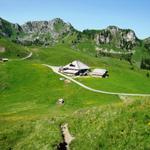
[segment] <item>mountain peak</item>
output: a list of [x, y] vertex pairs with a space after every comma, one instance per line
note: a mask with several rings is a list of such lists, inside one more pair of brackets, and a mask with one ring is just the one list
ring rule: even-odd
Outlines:
[[114, 29], [118, 30], [119, 28], [120, 27], [113, 25], [111, 25], [106, 28], [107, 29], [111, 30]]
[[60, 18], [55, 18], [50, 21], [59, 22], [64, 22], [64, 20]]

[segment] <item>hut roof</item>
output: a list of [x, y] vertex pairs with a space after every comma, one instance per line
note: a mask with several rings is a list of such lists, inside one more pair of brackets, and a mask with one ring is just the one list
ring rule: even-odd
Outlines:
[[76, 60], [71, 63], [63, 67], [64, 68], [70, 69], [77, 70], [90, 69], [87, 65], [78, 60]]
[[64, 70], [63, 73], [71, 74], [75, 74], [79, 71], [77, 70], [72, 70], [68, 69], [70, 70]]
[[108, 71], [105, 69], [94, 69], [92, 72], [92, 74], [101, 75], [102, 76]]

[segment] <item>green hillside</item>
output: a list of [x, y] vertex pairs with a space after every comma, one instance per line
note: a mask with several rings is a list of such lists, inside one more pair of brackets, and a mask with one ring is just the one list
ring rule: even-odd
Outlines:
[[8, 39], [2, 38], [0, 38], [0, 49], [1, 49], [2, 47], [4, 50], [2, 53], [1, 50], [0, 51], [0, 57], [7, 57], [11, 59], [14, 58], [21, 58], [27, 56], [29, 54], [28, 49], [29, 48], [26, 48], [23, 46], [16, 44], [12, 42]]
[[66, 46], [62, 44], [60, 45], [59, 43], [59, 45], [47, 48], [32, 48], [33, 54], [32, 60], [33, 59], [41, 63], [46, 63], [52, 65], [61, 66], [69, 63], [73, 61], [74, 60], [80, 60], [87, 64], [92, 68], [104, 68], [108, 70], [109, 72], [110, 77], [105, 79], [97, 78], [84, 78], [82, 77], [78, 79], [80, 81], [91, 87], [96, 88], [94, 89], [99, 89], [112, 92], [116, 92], [137, 93], [149, 93], [150, 91], [150, 86], [149, 88], [150, 82], [149, 77], [147, 77], [147, 73], [149, 73], [149, 71], [145, 71], [137, 68], [136, 64], [132, 65], [132, 66], [126, 61], [113, 58], [106, 57], [96, 58], [85, 54], [79, 51], [75, 51]]
[[[29, 46], [38, 46], [43, 47], [43, 46], [47, 47], [56, 45], [61, 43], [67, 45], [76, 51], [80, 51], [91, 56], [97, 57], [99, 58], [104, 57], [108, 57], [122, 59], [134, 64], [140, 68], [141, 66], [141, 61], [144, 59], [150, 59], [150, 42], [149, 38], [142, 40], [139, 39], [134, 31], [130, 29], [122, 29], [116, 26], [109, 26], [104, 29], [88, 29], [81, 31], [76, 30], [70, 23], [65, 23], [62, 19], [58, 18], [48, 21], [29, 21], [22, 25], [10, 23], [4, 19], [0, 18], [0, 37], [3, 38], [7, 38], [11, 41], [24, 45]], [[8, 44], [8, 43], [2, 39], [2, 42], [0, 42], [0, 50], [1, 48], [1, 43], [5, 43], [11, 53], [4, 54], [0, 52], [0, 57], [7, 56], [11, 55], [11, 57], [16, 55], [20, 56], [25, 55], [17, 49], [24, 49], [17, 46], [10, 42], [12, 44]], [[143, 67], [143, 69], [150, 68], [148, 67]], [[11, 49], [15, 49], [12, 51]], [[150, 65], [146, 63], [146, 65]]]
[[35, 115], [29, 115], [25, 116], [20, 114], [17, 118], [14, 114], [12, 117], [8, 117], [1, 118], [0, 123], [4, 125], [0, 127], [0, 145], [1, 149], [13, 149], [18, 150], [22, 149], [26, 150], [39, 149], [48, 149], [52, 150], [57, 148], [57, 146], [62, 140], [60, 129], [60, 124], [68, 122], [71, 134], [75, 137], [75, 140], [71, 143], [70, 148], [75, 150], [82, 149], [87, 149], [87, 145], [90, 150], [95, 149], [105, 149], [109, 150], [116, 149], [132, 149], [139, 150], [144, 149], [148, 150], [150, 147], [150, 140], [149, 136], [150, 128], [150, 117], [149, 115], [150, 103], [149, 99], [138, 100], [133, 103], [127, 103], [101, 107], [96, 107], [88, 109], [81, 109], [71, 115], [67, 116], [62, 116], [62, 114], [56, 117], [56, 116], [51, 117], [51, 113], [44, 115], [40, 118]]
[[1, 36], [4, 37], [10, 37], [8, 38], [15, 40], [18, 35], [22, 35], [23, 33], [22, 29], [20, 25], [11, 23], [8, 21], [4, 19], [3, 20], [0, 16], [0, 38]]
[[[119, 66], [119, 65], [114, 66], [116, 67], [111, 66], [107, 66], [107, 68], [109, 71], [110, 76], [109, 77], [105, 79], [101, 78], [78, 78], [78, 80], [82, 83], [95, 89], [100, 89], [106, 91], [113, 92], [132, 93], [147, 93], [147, 95], [150, 91], [150, 78], [148, 77], [147, 76], [148, 71], [141, 71], [141, 70], [136, 68], [136, 66], [134, 69], [129, 67], [128, 65], [125, 65], [125, 61], [124, 63]], [[121, 69], [124, 68], [123, 70]]]
[[[36, 142], [36, 135], [42, 131], [43, 135], [40, 137], [47, 143], [49, 143], [47, 136], [49, 136], [49, 134], [46, 130], [45, 126], [49, 127], [47, 121], [52, 119], [59, 118], [61, 119], [79, 109], [85, 108], [89, 108], [95, 106], [120, 102], [119, 98], [116, 96], [112, 96], [96, 93], [91, 92], [79, 87], [73, 83], [67, 83], [59, 80], [60, 77], [44, 66], [38, 64], [33, 61], [14, 61], [6, 63], [0, 65], [0, 76], [3, 78], [0, 78], [0, 93], [1, 97], [0, 104], [0, 123], [3, 124], [0, 128], [0, 149], [35, 149], [35, 147], [38, 149], [43, 146], [43, 144], [37, 145], [32, 145], [28, 144]], [[52, 149], [52, 145], [57, 141], [60, 142], [61, 138], [58, 125], [53, 124], [50, 128], [58, 131], [57, 135], [52, 133], [53, 138], [50, 136], [50, 144], [48, 148]], [[62, 106], [57, 104], [57, 100], [62, 97], [65, 101], [65, 104]], [[42, 128], [39, 127], [35, 130], [37, 123], [37, 127], [42, 125]], [[41, 130], [45, 129], [46, 133]], [[29, 138], [34, 138], [32, 140]], [[41, 124], [45, 124], [44, 126]]]
[[[0, 105], [2, 106], [0, 110], [1, 115], [8, 116], [15, 112], [16, 115], [23, 114], [37, 113], [39, 115], [45, 113], [50, 113], [51, 115], [54, 113], [65, 113], [76, 110], [83, 107], [87, 107], [110, 103], [119, 101], [119, 98], [116, 96], [112, 96], [95, 93], [86, 90], [73, 83], [68, 83], [68, 84], [63, 81], [58, 80], [60, 77], [44, 66], [31, 62], [15, 61], [0, 65], [1, 80], [0, 84], [1, 90], [1, 98]], [[64, 98], [66, 102], [65, 107], [59, 107], [56, 103], [59, 98]]]
[[[62, 42], [51, 46], [34, 46], [26, 47], [10, 42], [8, 39], [0, 38], [0, 47], [5, 48], [5, 52], [0, 52], [0, 57], [7, 57], [13, 61], [11, 61], [4, 63], [0, 63], [0, 145], [0, 149], [4, 150], [13, 149], [18, 150], [22, 149], [26, 150], [41, 149], [57, 149], [57, 145], [63, 141], [60, 130], [60, 125], [64, 123], [68, 123], [70, 132], [76, 139], [70, 144], [70, 149], [91, 149], [105, 149], [109, 150], [116, 149], [150, 149], [149, 140], [150, 123], [149, 108], [149, 98], [131, 97], [125, 97], [126, 101], [122, 101], [119, 96], [96, 93], [87, 90], [79, 86], [72, 82], [69, 83], [64, 80], [60, 80], [60, 76], [56, 74], [48, 68], [41, 64], [46, 64], [60, 66], [67, 64], [74, 60], [79, 60], [87, 64], [92, 68], [106, 68], [109, 72], [109, 78], [92, 78], [82, 77], [75, 79], [82, 83], [96, 89], [114, 92], [139, 93], [150, 93], [150, 78], [146, 75], [150, 71], [141, 70], [138, 68], [136, 63], [131, 64], [127, 61], [109, 57], [95, 57], [92, 51], [93, 43], [89, 41], [86, 41], [74, 48], [72, 41], [77, 37], [76, 33], [64, 38]], [[29, 60], [21, 60], [20, 58], [27, 56], [31, 51], [33, 54]], [[57, 103], [59, 98], [63, 98], [65, 102], [63, 106]], [[88, 50], [83, 49], [87, 45]], [[141, 50], [137, 56], [140, 56]]]
[[132, 103], [126, 104], [120, 104], [98, 108], [94, 108], [75, 113], [72, 117], [68, 117], [67, 119], [71, 132], [76, 138], [72, 143], [71, 146], [72, 149], [86, 149], [88, 146], [90, 150], [94, 149], [105, 149], [109, 150], [116, 149], [137, 149], [135, 150], [144, 149], [149, 149], [150, 147], [150, 142], [149, 144], [150, 139], [149, 135], [150, 129], [150, 118], [149, 114], [150, 104], [150, 103], [149, 99], [141, 100]]

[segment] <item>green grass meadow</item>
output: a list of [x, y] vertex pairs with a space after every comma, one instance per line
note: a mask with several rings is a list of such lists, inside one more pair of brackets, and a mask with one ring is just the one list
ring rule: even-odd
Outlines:
[[[147, 71], [140, 70], [135, 65], [131, 66], [128, 62], [112, 58], [105, 57], [97, 58], [76, 50], [71, 49], [68, 45], [62, 44], [58, 44], [58, 45], [46, 48], [38, 47], [29, 47], [22, 49], [25, 50], [27, 49], [33, 52], [33, 56], [27, 60], [13, 60], [18, 57], [12, 52], [9, 56], [6, 52], [3, 56], [13, 59], [5, 63], [0, 63], [0, 150], [52, 150], [57, 149], [57, 145], [63, 140], [60, 130], [60, 125], [64, 123], [68, 123], [70, 132], [75, 138], [71, 144], [69, 149], [78, 150], [87, 150], [87, 148], [90, 150], [120, 150], [124, 149], [131, 150], [150, 150], [150, 98], [134, 97], [128, 97], [126, 102], [120, 100], [119, 96], [96, 93], [87, 90], [79, 86], [72, 82], [67, 83], [63, 80], [60, 80], [60, 76], [56, 74], [50, 69], [41, 64], [46, 64], [60, 66], [67, 64], [74, 60], [81, 60], [92, 68], [103, 68], [108, 69], [110, 77], [105, 79], [99, 78], [76, 78], [81, 82], [93, 88], [113, 92], [140, 93], [150, 93], [150, 79], [146, 75]], [[64, 105], [57, 104], [58, 98], [62, 98], [66, 101]], [[21, 51], [20, 45], [17, 50]]]

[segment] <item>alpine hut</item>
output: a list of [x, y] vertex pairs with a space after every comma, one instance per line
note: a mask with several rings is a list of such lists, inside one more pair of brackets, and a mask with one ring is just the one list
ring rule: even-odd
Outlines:
[[76, 60], [72, 62], [61, 68], [60, 71], [66, 74], [71, 75], [81, 75], [82, 76], [83, 75], [84, 76], [85, 74], [86, 76], [90, 69], [86, 64], [85, 64], [78, 60]]

